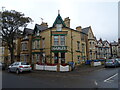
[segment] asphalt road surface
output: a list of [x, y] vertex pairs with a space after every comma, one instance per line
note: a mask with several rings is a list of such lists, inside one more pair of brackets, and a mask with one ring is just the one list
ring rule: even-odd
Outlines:
[[0, 71], [2, 74], [0, 74], [1, 75], [2, 75], [2, 88], [118, 88], [120, 85], [118, 85], [119, 83], [119, 79], [120, 67], [116, 68], [103, 68], [87, 73], [83, 73], [79, 72], [75, 73], [76, 72], [72, 73], [69, 72], [65, 73], [52, 72], [40, 71], [34, 72], [34, 71], [30, 73], [28, 72], [23, 73], [18, 75], [15, 73], [9, 73], [6, 71]]

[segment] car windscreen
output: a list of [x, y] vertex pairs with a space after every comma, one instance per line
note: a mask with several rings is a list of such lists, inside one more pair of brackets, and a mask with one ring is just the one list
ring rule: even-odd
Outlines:
[[116, 60], [120, 61], [120, 59], [118, 57]]
[[26, 62], [22, 62], [21, 65], [28, 65], [30, 64]]
[[106, 62], [113, 62], [113, 59], [107, 59]]

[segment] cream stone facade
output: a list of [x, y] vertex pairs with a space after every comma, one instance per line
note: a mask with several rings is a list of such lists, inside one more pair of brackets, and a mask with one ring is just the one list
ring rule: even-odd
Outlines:
[[97, 42], [96, 38], [93, 33], [91, 26], [89, 27], [83, 28], [82, 31], [83, 32], [87, 34], [89, 36], [85, 39], [87, 39], [86, 42], [86, 48], [87, 46], [86, 50], [87, 56], [87, 60], [95, 60], [96, 58], [96, 47], [95, 47]]
[[[33, 30], [31, 29], [25, 28], [23, 34], [23, 35], [20, 39], [20, 41], [17, 41], [20, 43], [17, 45], [21, 45], [17, 48], [19, 49], [17, 53], [18, 53], [18, 56], [20, 53], [20, 61], [23, 61], [31, 63], [31, 49], [32, 45], [31, 47], [32, 40], [32, 36], [31, 35], [33, 34]], [[20, 51], [20, 52], [19, 53], [19, 51]]]
[[4, 62], [4, 45], [3, 47], [2, 36], [0, 32], [0, 62]]
[[[62, 19], [59, 13], [52, 27], [44, 29], [42, 29], [41, 25], [36, 25], [36, 28], [34, 29], [36, 32], [33, 36], [32, 42], [33, 40], [32, 47], [32, 62], [34, 63], [38, 63], [45, 64], [43, 63], [58, 64], [58, 63], [65, 64], [71, 62], [75, 62], [76, 64], [77, 65], [82, 64], [86, 59], [86, 45], [85, 40], [81, 40], [82, 34], [84, 39], [86, 35], [86, 34], [78, 30], [71, 29], [69, 25], [68, 25], [69, 27], [68, 28]], [[34, 47], [35, 45], [36, 47], [36, 48]], [[70, 24], [69, 22], [68, 24]]]
[[[15, 56], [14, 61], [23, 61], [28, 62], [31, 64], [37, 64], [35, 63], [44, 64], [67, 64], [74, 61], [75, 65], [80, 65], [84, 63], [85, 63], [86, 60], [92, 60], [104, 58], [108, 58], [112, 55], [111, 54], [115, 56], [113, 53], [115, 51], [113, 46], [110, 47], [110, 45], [108, 41], [101, 41], [97, 42], [97, 40], [92, 30], [91, 26], [84, 28], [83, 28], [80, 26], [76, 27], [76, 29], [74, 29], [70, 28], [70, 21], [69, 17], [65, 18], [63, 22], [63, 20], [59, 13], [58, 15], [52, 26], [53, 27], [48, 27], [47, 23], [43, 22], [39, 25], [40, 24], [36, 24], [34, 29], [25, 28], [22, 36], [14, 40], [15, 46], [14, 54]], [[4, 60], [6, 61], [10, 61], [10, 54], [7, 46], [6, 44], [4, 51]], [[119, 50], [118, 48], [117, 50], [116, 53], [118, 57], [119, 55]], [[119, 48], [120, 46], [120, 43], [119, 46], [116, 47]], [[111, 50], [109, 49], [112, 48]]]

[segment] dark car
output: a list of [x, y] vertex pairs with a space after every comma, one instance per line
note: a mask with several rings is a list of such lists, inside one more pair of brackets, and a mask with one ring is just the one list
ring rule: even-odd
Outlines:
[[105, 63], [105, 67], [115, 67], [119, 66], [119, 64], [118, 60], [114, 59], [106, 59]]

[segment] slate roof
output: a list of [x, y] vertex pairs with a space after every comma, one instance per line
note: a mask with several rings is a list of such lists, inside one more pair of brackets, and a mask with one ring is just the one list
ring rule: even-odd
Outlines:
[[33, 29], [25, 28], [23, 32], [23, 35], [32, 35], [33, 33]]
[[117, 44], [119, 43], [115, 41], [113, 42], [109, 43], [113, 46], [119, 45]]
[[36, 24], [34, 29], [38, 29], [38, 30], [42, 31], [48, 28], [47, 26], [44, 26]]
[[56, 19], [53, 24], [53, 26], [54, 28], [56, 24], [62, 24], [64, 28], [65, 26], [66, 28], [66, 26], [61, 16], [60, 15], [59, 13]]
[[84, 33], [88, 34], [88, 33], [90, 29], [90, 27], [85, 27], [87, 28], [83, 28], [82, 31]]
[[107, 43], [105, 42], [107, 41], [102, 41], [103, 44]]

